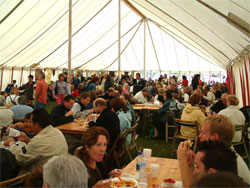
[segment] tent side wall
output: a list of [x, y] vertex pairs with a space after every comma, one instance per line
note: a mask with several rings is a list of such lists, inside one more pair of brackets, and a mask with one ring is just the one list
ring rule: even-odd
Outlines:
[[22, 85], [28, 81], [28, 77], [30, 74], [34, 75], [34, 71], [33, 69], [23, 68], [5, 67], [1, 67], [0, 70], [0, 90], [3, 91], [4, 91], [8, 84], [12, 83], [13, 80], [16, 80], [17, 82], [18, 87]]
[[[35, 80], [35, 69], [23, 68], [0, 67], [0, 91], [4, 91], [8, 84], [12, 83], [13, 79], [17, 81], [17, 86], [19, 87], [28, 82], [28, 77], [29, 75], [33, 75], [34, 77], [34, 82]], [[47, 82], [50, 83], [50, 81], [54, 81], [57, 80], [59, 74], [63, 72], [62, 70], [58, 69], [52, 69], [48, 68], [46, 69], [42, 69], [45, 73]]]
[[234, 63], [231, 67], [227, 69], [229, 85], [229, 90], [230, 94], [235, 94], [239, 100], [239, 107], [248, 106], [250, 105], [250, 52], [247, 53], [249, 54], [247, 54], [238, 61]]

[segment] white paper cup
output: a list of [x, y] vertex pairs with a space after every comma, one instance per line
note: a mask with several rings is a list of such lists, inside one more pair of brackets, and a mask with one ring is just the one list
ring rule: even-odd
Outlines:
[[158, 164], [151, 164], [150, 169], [152, 179], [153, 178], [154, 178], [158, 177], [160, 165]]
[[9, 136], [12, 137], [19, 137], [20, 135], [20, 131], [16, 130], [17, 129], [10, 128], [9, 131]]
[[152, 153], [152, 149], [144, 148], [143, 150], [143, 154], [144, 158], [150, 158]]
[[138, 182], [137, 188], [147, 188], [147, 183], [141, 182], [139, 184]]

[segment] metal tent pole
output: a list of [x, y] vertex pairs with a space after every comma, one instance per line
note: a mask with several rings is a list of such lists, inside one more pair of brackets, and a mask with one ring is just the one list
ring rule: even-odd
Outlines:
[[145, 68], [146, 64], [146, 19], [144, 19], [144, 57], [143, 61], [144, 59], [143, 69], [143, 73], [144, 79], [146, 78], [145, 75], [146, 77], [145, 72], [146, 66]]
[[69, 21], [68, 30], [69, 28], [68, 33], [68, 76], [67, 80], [70, 92], [71, 90], [71, 60], [72, 44], [72, 0], [69, 0]]
[[121, 78], [121, 71], [120, 73], [121, 69], [121, 65], [120, 52], [120, 46], [121, 40], [120, 42], [121, 34], [121, 0], [118, 0], [118, 83]]

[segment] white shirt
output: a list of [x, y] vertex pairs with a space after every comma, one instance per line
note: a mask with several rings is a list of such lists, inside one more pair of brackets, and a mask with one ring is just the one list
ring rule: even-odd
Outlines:
[[[225, 109], [220, 111], [218, 114], [227, 116], [233, 124], [235, 126], [240, 125], [244, 125], [245, 123], [245, 117], [243, 113], [239, 110], [237, 106], [230, 105]], [[242, 139], [241, 138], [242, 131], [236, 131], [234, 136], [232, 142], [238, 142]]]
[[13, 123], [14, 113], [5, 106], [1, 106], [0, 109], [0, 130], [1, 130], [3, 126], [8, 126], [12, 124]]
[[74, 112], [73, 117], [76, 118], [76, 116], [81, 116], [79, 117], [84, 118], [88, 116], [89, 115], [89, 111], [91, 110], [87, 110], [81, 111], [81, 107], [79, 103], [75, 102], [71, 110]]
[[250, 184], [250, 173], [248, 168], [246, 164], [240, 155], [235, 151], [233, 146], [231, 146], [231, 149], [236, 152], [237, 158], [237, 162], [238, 176], [242, 178], [247, 184]]
[[189, 100], [189, 95], [186, 93], [185, 92], [183, 96], [184, 98], [184, 102], [188, 102]]
[[147, 98], [145, 98], [142, 91], [138, 92], [134, 97], [136, 100], [138, 102], [143, 104], [147, 102]]
[[35, 169], [39, 167], [41, 167], [52, 157], [58, 155], [64, 155], [68, 154], [68, 145], [66, 141], [64, 136], [60, 130], [49, 125], [41, 130], [37, 135], [33, 137], [29, 143], [27, 144], [26, 151], [22, 150], [23, 149], [19, 147], [14, 144], [9, 147], [10, 151], [15, 155], [16, 159], [18, 162], [22, 167], [21, 172], [20, 170], [19, 174], [22, 174]]
[[214, 104], [215, 98], [215, 96], [213, 92], [210, 91], [206, 94], [208, 95], [203, 97], [207, 100], [209, 101], [207, 102], [211, 105], [212, 104]]
[[11, 102], [12, 104], [11, 100], [12, 98], [12, 101], [16, 102], [17, 105], [19, 103], [17, 102], [19, 97], [20, 96], [18, 96], [14, 94], [11, 95], [6, 98], [6, 105], [10, 104]]

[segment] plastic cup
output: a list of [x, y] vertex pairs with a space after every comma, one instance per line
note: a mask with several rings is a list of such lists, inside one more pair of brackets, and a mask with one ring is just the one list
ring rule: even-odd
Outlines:
[[154, 178], [158, 177], [160, 165], [158, 164], [151, 164], [150, 169], [152, 179], [153, 178]]
[[152, 149], [145, 148], [144, 150], [143, 148], [143, 157], [146, 158], [150, 158], [152, 153]]
[[138, 182], [137, 188], [147, 188], [147, 183], [141, 182], [139, 184]]
[[10, 128], [9, 131], [9, 136], [12, 137], [19, 137], [20, 135], [20, 131], [16, 130], [17, 129]]

